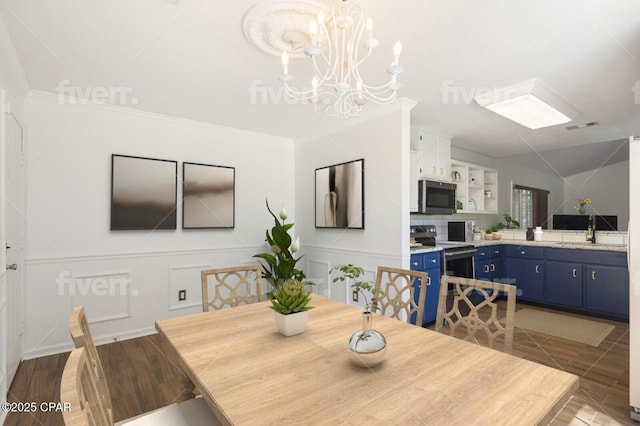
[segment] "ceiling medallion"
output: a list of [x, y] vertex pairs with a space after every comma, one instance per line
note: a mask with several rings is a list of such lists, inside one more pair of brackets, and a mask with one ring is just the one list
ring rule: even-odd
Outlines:
[[309, 22], [316, 17], [319, 10], [323, 10], [324, 6], [320, 3], [308, 0], [300, 1], [269, 1], [260, 3], [251, 8], [243, 18], [243, 32], [248, 41], [259, 49], [271, 55], [279, 57], [286, 50], [291, 58], [305, 58], [304, 48], [310, 43], [311, 39], [308, 33]]

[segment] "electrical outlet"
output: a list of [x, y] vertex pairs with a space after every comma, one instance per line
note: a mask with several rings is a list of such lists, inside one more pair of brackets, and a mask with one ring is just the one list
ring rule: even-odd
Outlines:
[[352, 295], [352, 301], [354, 302], [358, 302], [358, 292], [357, 290], [353, 290]]
[[186, 299], [186, 290], [182, 289], [184, 290], [179, 290], [178, 295], [178, 301], [185, 301]]

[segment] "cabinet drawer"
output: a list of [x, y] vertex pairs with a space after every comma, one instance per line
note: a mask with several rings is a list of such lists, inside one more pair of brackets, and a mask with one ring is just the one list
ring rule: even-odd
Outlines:
[[427, 269], [434, 268], [440, 269], [440, 259], [441, 253], [438, 251], [434, 252], [424, 253], [415, 254], [411, 255], [410, 265], [410, 269], [413, 270], [423, 271]]
[[612, 266], [627, 266], [627, 256], [626, 252], [585, 249], [561, 248], [547, 248], [546, 257], [549, 260], [554, 260], [576, 262], [595, 264], [600, 264]]
[[513, 257], [529, 259], [543, 259], [544, 255], [544, 247], [539, 247], [520, 245], [508, 245], [506, 249], [506, 255], [509, 257]]
[[478, 247], [475, 256], [475, 261], [480, 261], [497, 257], [501, 257], [505, 248], [501, 245], [497, 245], [495, 246], [488, 246]]

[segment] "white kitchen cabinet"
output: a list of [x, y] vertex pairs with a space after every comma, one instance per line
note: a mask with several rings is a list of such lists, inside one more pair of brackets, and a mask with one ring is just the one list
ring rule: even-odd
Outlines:
[[443, 135], [417, 128], [412, 128], [412, 146], [418, 150], [418, 178], [450, 182], [451, 180], [451, 139]]
[[458, 213], [477, 213], [496, 214], [498, 210], [498, 174], [497, 170], [488, 168], [482, 166], [451, 160], [451, 168], [452, 182], [456, 184], [456, 205]]
[[419, 176], [418, 172], [419, 168], [419, 150], [411, 150], [410, 153], [410, 212], [418, 212], [418, 182]]

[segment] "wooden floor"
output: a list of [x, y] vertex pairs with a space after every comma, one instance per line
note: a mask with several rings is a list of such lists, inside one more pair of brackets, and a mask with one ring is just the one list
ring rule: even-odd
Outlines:
[[[516, 328], [514, 335], [513, 355], [544, 364], [580, 376], [580, 388], [566, 407], [557, 417], [553, 424], [562, 425], [638, 424], [629, 420], [629, 332], [628, 323], [588, 318], [615, 325], [614, 329], [598, 347], [582, 344]], [[172, 403], [193, 397], [191, 383], [178, 367], [170, 349], [157, 334], [125, 341], [103, 345], [98, 348], [109, 383], [116, 420], [121, 420]], [[38, 402], [59, 401], [60, 376], [69, 353], [23, 361], [8, 394], [8, 401]], [[8, 414], [4, 425], [63, 425], [61, 414], [36, 412], [28, 414]], [[517, 309], [522, 309], [525, 305], [518, 305]]]

